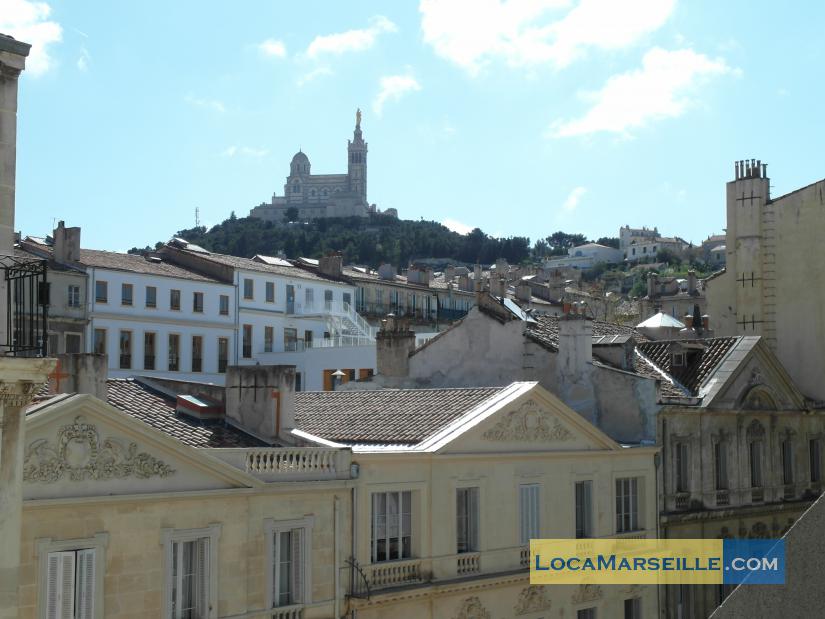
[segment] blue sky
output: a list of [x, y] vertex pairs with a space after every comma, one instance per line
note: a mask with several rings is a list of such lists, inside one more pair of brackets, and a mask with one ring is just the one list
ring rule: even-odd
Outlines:
[[197, 206], [203, 224], [212, 225], [281, 194], [290, 158], [300, 148], [309, 155], [315, 173], [343, 173], [357, 106], [363, 110], [363, 131], [370, 148], [368, 198], [381, 208], [396, 207], [403, 218], [444, 221], [457, 230], [477, 226], [491, 234], [528, 236], [534, 241], [559, 229], [593, 236], [616, 236], [621, 224], [658, 226], [661, 232], [697, 241], [724, 228], [724, 183], [733, 177], [733, 160], [754, 157], [767, 161], [775, 196], [822, 178], [825, 125], [822, 118], [825, 2], [775, 3], [656, 0], [498, 0], [395, 2], [254, 2], [174, 1], [108, 2], [0, 0], [0, 31], [35, 44], [20, 87], [16, 228], [27, 234], [47, 234], [58, 219], [83, 227], [83, 246], [119, 250], [153, 243], [193, 224]]

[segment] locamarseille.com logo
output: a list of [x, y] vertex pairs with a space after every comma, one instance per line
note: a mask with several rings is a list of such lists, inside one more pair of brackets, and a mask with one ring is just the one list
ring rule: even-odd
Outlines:
[[737, 584], [785, 584], [785, 553], [784, 540], [658, 539], [531, 539], [530, 576], [531, 584]]

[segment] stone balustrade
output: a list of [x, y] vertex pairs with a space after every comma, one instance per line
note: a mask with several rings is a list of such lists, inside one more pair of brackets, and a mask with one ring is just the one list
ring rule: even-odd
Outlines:
[[479, 573], [481, 570], [481, 553], [464, 553], [457, 555], [456, 564], [456, 571], [457, 575], [461, 576]]
[[366, 570], [368, 580], [372, 589], [392, 587], [421, 582], [422, 578], [422, 562], [419, 558], [414, 560], [398, 561], [394, 561], [369, 565]]
[[270, 448], [216, 449], [208, 450], [210, 454], [250, 474], [267, 481], [349, 479], [351, 474], [351, 450], [342, 448], [304, 447], [272, 447]]

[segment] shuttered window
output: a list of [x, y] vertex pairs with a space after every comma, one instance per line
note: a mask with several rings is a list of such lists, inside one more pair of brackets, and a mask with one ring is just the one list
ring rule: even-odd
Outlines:
[[289, 530], [275, 531], [273, 538], [273, 606], [286, 606], [296, 604], [305, 603], [305, 588], [304, 577], [306, 564], [305, 547], [305, 530], [301, 528], [294, 528]]
[[46, 606], [46, 619], [94, 619], [95, 585], [95, 549], [82, 549], [47, 553]]
[[475, 487], [457, 488], [457, 553], [475, 552], [479, 551], [479, 488]]
[[209, 538], [205, 537], [192, 540], [172, 541], [172, 566], [171, 615], [172, 619], [204, 619], [209, 616]]
[[540, 486], [537, 484], [521, 484], [519, 490], [520, 532], [520, 545], [528, 545], [531, 539], [536, 539], [540, 538], [540, 505], [539, 501], [540, 491]]
[[575, 510], [576, 538], [589, 538], [593, 536], [592, 517], [592, 480], [577, 482], [575, 485]]

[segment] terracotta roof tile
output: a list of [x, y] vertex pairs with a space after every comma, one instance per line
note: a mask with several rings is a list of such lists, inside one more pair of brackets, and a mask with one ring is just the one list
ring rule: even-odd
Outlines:
[[132, 379], [108, 379], [108, 403], [135, 418], [191, 447], [226, 448], [258, 447], [266, 444], [257, 439], [223, 422], [205, 422], [176, 414], [176, 401]]
[[[661, 370], [673, 378], [690, 391], [691, 395], [697, 395], [700, 387], [715, 371], [731, 349], [741, 340], [737, 337], [727, 337], [696, 340], [674, 340], [647, 342], [637, 345], [637, 349]], [[687, 366], [672, 366], [673, 357], [672, 349], [680, 344], [702, 346], [687, 353]]]
[[486, 400], [501, 392], [504, 388], [411, 389], [392, 389], [368, 391], [300, 392], [296, 394], [296, 424], [299, 429], [328, 440], [350, 444], [394, 444], [415, 445], [442, 429]]
[[[559, 317], [553, 316], [536, 316], [534, 324], [528, 324], [526, 331], [526, 336], [548, 349], [554, 352], [558, 350], [559, 325]], [[598, 320], [593, 320], [592, 332], [594, 337], [609, 336], [632, 336], [636, 342], [647, 342], [648, 338], [631, 327]]]

